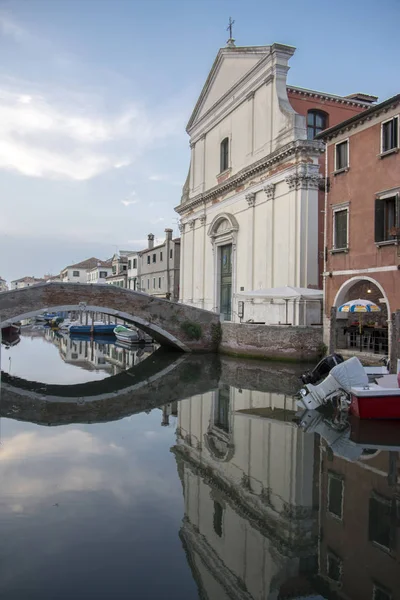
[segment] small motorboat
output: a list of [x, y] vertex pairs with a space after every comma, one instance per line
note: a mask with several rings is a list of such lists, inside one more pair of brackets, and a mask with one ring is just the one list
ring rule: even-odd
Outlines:
[[353, 357], [333, 367], [325, 379], [317, 385], [308, 382], [299, 392], [299, 403], [309, 410], [314, 410], [330, 404], [361, 419], [400, 419], [400, 361], [398, 361], [398, 375], [389, 375], [387, 366], [379, 367], [364, 367], [357, 357]]
[[133, 329], [128, 328], [122, 325], [119, 325], [114, 328], [113, 332], [117, 340], [126, 344], [132, 344], [141, 342], [138, 331]]
[[79, 334], [102, 335], [113, 335], [115, 324], [107, 324], [101, 321], [94, 321], [93, 323], [86, 325], [80, 324], [71, 324], [68, 329], [70, 334]]

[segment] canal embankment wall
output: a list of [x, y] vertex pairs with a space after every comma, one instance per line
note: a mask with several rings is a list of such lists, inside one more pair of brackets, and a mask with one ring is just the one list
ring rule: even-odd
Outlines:
[[299, 327], [280, 325], [267, 325], [247, 323], [239, 323], [223, 322], [221, 326], [222, 332], [219, 349], [220, 353], [236, 356], [288, 361], [310, 361], [318, 359], [324, 352], [322, 327]]

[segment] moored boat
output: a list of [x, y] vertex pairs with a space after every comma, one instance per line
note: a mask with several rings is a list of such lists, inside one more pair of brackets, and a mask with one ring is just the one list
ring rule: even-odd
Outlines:
[[107, 324], [99, 321], [91, 324], [86, 325], [80, 324], [73, 324], [69, 326], [68, 331], [72, 334], [86, 334], [97, 335], [95, 334], [104, 335], [112, 335], [115, 328], [115, 324]]
[[364, 367], [355, 356], [332, 368], [326, 378], [319, 385], [307, 384], [299, 391], [299, 400], [302, 405], [309, 410], [317, 409], [325, 405], [331, 404], [342, 410], [347, 410], [353, 415], [361, 419], [400, 419], [400, 362], [398, 363], [398, 375], [389, 375], [387, 367]]
[[115, 336], [120, 342], [124, 342], [126, 344], [132, 344], [140, 342], [140, 338], [137, 330], [130, 329], [122, 325], [119, 325], [114, 328], [113, 332]]

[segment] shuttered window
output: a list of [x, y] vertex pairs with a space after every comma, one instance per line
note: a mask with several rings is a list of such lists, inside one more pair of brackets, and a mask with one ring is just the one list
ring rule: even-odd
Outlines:
[[382, 124], [382, 153], [398, 148], [399, 136], [399, 120], [397, 116], [383, 123]]
[[375, 241], [376, 243], [394, 240], [398, 238], [400, 234], [400, 207], [399, 196], [397, 193], [395, 196], [384, 198], [377, 198], [375, 201]]
[[346, 249], [348, 246], [348, 208], [334, 211], [334, 230], [333, 249]]

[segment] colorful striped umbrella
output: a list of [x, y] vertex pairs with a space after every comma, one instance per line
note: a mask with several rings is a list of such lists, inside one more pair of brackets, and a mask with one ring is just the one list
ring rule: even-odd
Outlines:
[[368, 300], [360, 299], [355, 299], [357, 300], [352, 300], [345, 303], [338, 308], [339, 312], [353, 312], [357, 313], [376, 312], [380, 312], [380, 307], [376, 304]]

